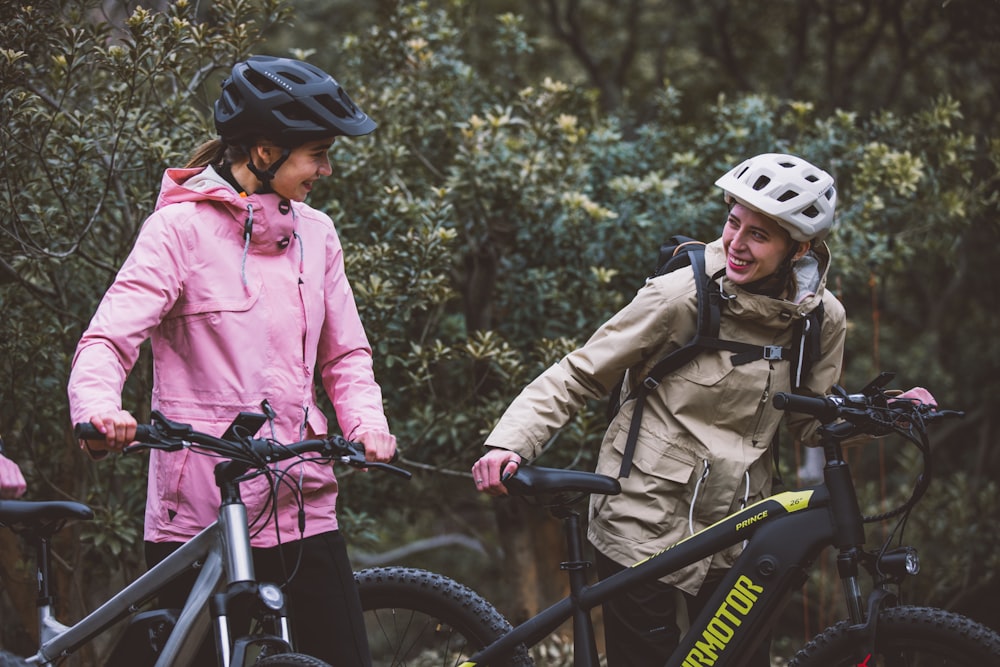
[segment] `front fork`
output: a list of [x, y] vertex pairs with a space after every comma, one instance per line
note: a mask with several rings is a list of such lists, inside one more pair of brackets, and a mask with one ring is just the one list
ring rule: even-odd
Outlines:
[[837, 567], [844, 591], [845, 602], [852, 625], [862, 624], [865, 620], [861, 588], [858, 581], [859, 565], [861, 550], [857, 548], [852, 548], [837, 555]]
[[[866, 665], [875, 653], [879, 619], [881, 610], [899, 605], [899, 597], [890, 587], [898, 587], [906, 577], [917, 574], [920, 565], [913, 547], [900, 547], [878, 555], [854, 548], [838, 555], [837, 563], [842, 582], [851, 623], [848, 633], [854, 637], [855, 653], [855, 665]], [[865, 604], [863, 599], [858, 581], [858, 566], [860, 562], [869, 572], [876, 583]]]
[[[213, 596], [210, 606], [215, 623], [216, 644], [221, 664], [244, 665], [248, 654], [261, 656], [292, 652], [291, 636], [284, 596], [279, 586], [271, 583], [237, 582], [230, 585], [226, 591]], [[242, 610], [253, 609], [252, 620], [259, 620], [262, 625], [260, 632], [249, 633], [232, 642], [233, 630], [230, 621], [230, 610]]]

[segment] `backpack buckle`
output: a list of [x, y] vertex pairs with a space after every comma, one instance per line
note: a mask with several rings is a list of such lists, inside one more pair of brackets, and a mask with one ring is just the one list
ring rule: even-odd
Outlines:
[[648, 376], [642, 381], [644, 386], [651, 391], [656, 389], [660, 383], [652, 377]]
[[783, 349], [781, 346], [769, 345], [763, 348], [764, 352], [763, 359], [771, 361], [778, 360], [783, 360]]

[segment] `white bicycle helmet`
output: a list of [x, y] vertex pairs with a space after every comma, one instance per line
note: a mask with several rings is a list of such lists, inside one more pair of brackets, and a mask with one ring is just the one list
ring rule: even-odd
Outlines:
[[834, 229], [835, 221], [836, 193], [833, 176], [798, 157], [786, 154], [768, 153], [749, 158], [721, 177], [714, 183], [726, 193], [726, 201], [736, 200], [746, 206], [772, 218], [797, 241], [821, 241]]

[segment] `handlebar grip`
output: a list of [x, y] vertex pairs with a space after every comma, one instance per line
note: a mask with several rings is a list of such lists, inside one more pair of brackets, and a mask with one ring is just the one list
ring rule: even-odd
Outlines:
[[396, 475], [408, 480], [412, 477], [412, 473], [406, 470], [393, 465], [399, 458], [399, 451], [397, 450], [389, 462], [384, 463], [367, 461], [365, 457], [365, 448], [363, 443], [349, 440], [339, 436], [332, 441], [337, 445], [347, 451], [352, 459], [350, 465], [360, 468], [366, 468], [379, 469]]
[[779, 392], [774, 395], [773, 404], [776, 409], [786, 411], [797, 412], [812, 415], [824, 424], [835, 421], [840, 415], [840, 406], [828, 397], [811, 397], [783, 392]]
[[[105, 435], [101, 433], [89, 422], [75, 424], [74, 429], [75, 438], [82, 440], [105, 440]], [[149, 442], [154, 429], [148, 424], [138, 424], [136, 430], [135, 440], [141, 442]]]

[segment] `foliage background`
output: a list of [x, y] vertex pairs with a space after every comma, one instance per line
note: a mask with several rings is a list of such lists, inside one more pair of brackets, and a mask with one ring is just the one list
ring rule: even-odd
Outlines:
[[[943, 405], [966, 409], [967, 418], [935, 434], [936, 483], [908, 526], [906, 538], [922, 550], [926, 573], [908, 587], [909, 599], [959, 610], [998, 629], [997, 451], [998, 296], [991, 286], [997, 275], [997, 57], [1000, 4], [994, 0], [731, 3], [723, 0], [664, 3], [585, 1], [380, 2], [241, 0], [136, 4], [90, 0], [46, 0], [0, 5], [0, 360], [0, 432], [29, 479], [29, 498], [71, 498], [94, 506], [99, 520], [70, 528], [57, 548], [66, 616], [76, 617], [140, 571], [144, 461], [128, 457], [95, 465], [79, 452], [70, 435], [64, 389], [75, 344], [152, 206], [162, 172], [211, 135], [210, 109], [218, 83], [235, 60], [261, 52], [304, 57], [333, 73], [380, 126], [372, 137], [340, 141], [334, 146], [335, 175], [316, 188], [309, 203], [331, 213], [346, 247], [349, 274], [372, 342], [390, 420], [415, 479], [405, 486], [379, 476], [345, 474], [342, 507], [356, 564], [391, 562], [430, 567], [473, 585], [516, 621], [562, 593], [551, 554], [559, 528], [532, 508], [476, 496], [467, 472], [493, 422], [524, 383], [576, 345], [629, 298], [649, 270], [659, 241], [676, 230], [714, 239], [724, 219], [713, 181], [747, 154], [794, 151], [827, 168], [838, 179], [840, 227], [831, 242], [835, 259], [829, 285], [845, 303], [851, 321], [844, 384], [855, 389], [883, 369], [898, 371], [897, 386], [927, 385]], [[862, 501], [874, 508], [905, 497], [916, 471], [913, 454], [891, 442], [851, 453], [859, 477], [869, 480]], [[9, 531], [2, 531], [4, 646], [23, 647], [33, 629], [7, 619], [33, 618], [32, 574]], [[591, 405], [558, 435], [541, 463], [589, 468], [603, 430], [602, 405]], [[824, 566], [786, 615], [786, 634], [795, 641], [826, 625], [838, 607]], [[123, 403], [143, 419], [148, 413], [149, 363], [144, 357], [130, 378]], [[801, 453], [788, 446], [782, 455], [786, 479], [793, 476]]]

